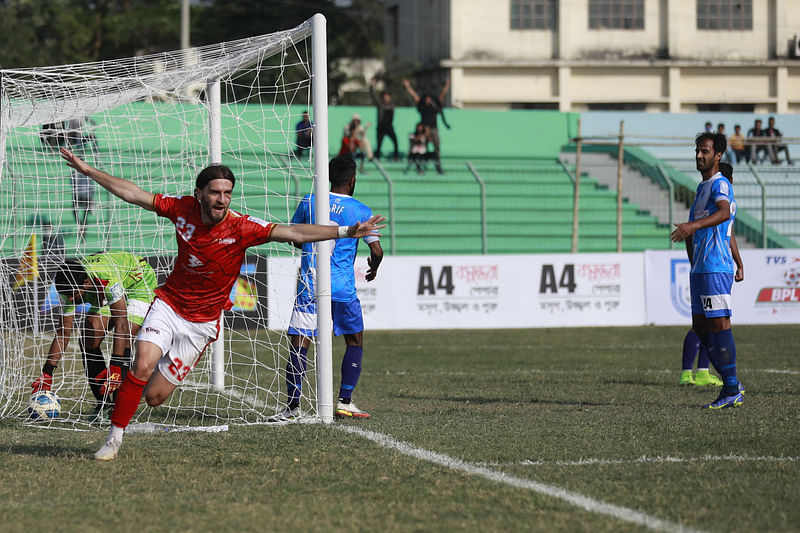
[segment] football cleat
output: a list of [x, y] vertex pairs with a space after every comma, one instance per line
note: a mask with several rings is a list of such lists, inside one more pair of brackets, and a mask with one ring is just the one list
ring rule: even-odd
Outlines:
[[271, 417], [266, 422], [271, 423], [287, 422], [296, 420], [301, 417], [301, 410], [299, 406], [292, 408], [287, 407], [282, 411]]
[[691, 370], [684, 370], [681, 374], [679, 382], [679, 385], [684, 386], [690, 385], [694, 385], [695, 383]]
[[338, 418], [349, 418], [366, 419], [371, 417], [369, 414], [361, 410], [352, 402], [348, 404], [339, 401], [337, 403], [337, 407], [335, 411], [335, 416]]
[[740, 394], [744, 394], [746, 391], [746, 390], [743, 385], [739, 381], [738, 388]]
[[707, 370], [698, 370], [695, 376], [694, 380], [694, 384], [698, 386], [722, 386], [723, 384], [722, 380], [717, 377], [716, 375], [712, 374]]
[[50, 391], [52, 387], [53, 379], [52, 375], [42, 372], [40, 376], [32, 383], [32, 394], [43, 391]]
[[103, 446], [96, 452], [94, 456], [97, 461], [110, 461], [116, 458], [122, 443], [121, 441], [110, 435]]
[[731, 407], [734, 408], [740, 407], [743, 403], [744, 399], [743, 395], [740, 391], [737, 394], [728, 396], [721, 392], [717, 399], [713, 402], [704, 406], [704, 408], [715, 410], [727, 408]]

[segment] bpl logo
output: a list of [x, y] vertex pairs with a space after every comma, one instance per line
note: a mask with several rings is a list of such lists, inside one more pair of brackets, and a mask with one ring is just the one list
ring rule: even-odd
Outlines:
[[670, 271], [670, 295], [674, 309], [683, 316], [687, 317], [691, 317], [691, 298], [689, 282], [689, 277], [691, 266], [688, 259], [672, 259]]

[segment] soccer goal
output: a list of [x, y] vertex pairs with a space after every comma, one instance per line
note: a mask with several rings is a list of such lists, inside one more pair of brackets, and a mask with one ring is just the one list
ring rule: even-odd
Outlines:
[[[266, 35], [185, 50], [95, 63], [0, 71], [0, 343], [0, 418], [18, 418], [26, 423], [31, 382], [40, 374], [60, 315], [52, 279], [60, 260], [111, 250], [129, 251], [146, 258], [163, 282], [171, 268], [176, 249], [174, 225], [155, 214], [117, 199], [65, 165], [58, 154], [60, 147], [67, 147], [95, 167], [132, 181], [147, 191], [176, 195], [193, 194], [196, 174], [211, 162], [229, 165], [237, 178], [231, 209], [279, 223], [288, 223], [302, 195], [316, 191], [318, 223], [328, 223], [326, 20], [320, 14], [293, 29]], [[231, 296], [234, 308], [224, 313], [224, 331], [168, 403], [158, 408], [140, 407], [134, 423], [179, 427], [262, 423], [286, 404], [284, 373], [287, 361], [286, 312], [292, 306], [300, 252], [286, 244], [270, 243], [251, 249]], [[89, 310], [79, 306], [70, 343], [54, 375], [53, 390], [62, 402], [60, 417], [40, 424], [73, 428], [89, 427], [86, 420], [96, 404], [85, 377], [80, 342], [82, 319]], [[331, 335], [329, 327], [321, 327], [314, 357], [310, 353], [302, 406], [307, 420], [329, 422], [333, 417]], [[317, 244], [320, 324], [330, 323], [330, 243]], [[297, 150], [295, 128], [306, 110], [314, 123], [312, 149]], [[102, 348], [107, 359], [111, 351], [109, 332]]]

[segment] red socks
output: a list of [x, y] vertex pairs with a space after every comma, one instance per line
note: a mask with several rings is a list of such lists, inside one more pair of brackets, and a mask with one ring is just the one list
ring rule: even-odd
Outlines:
[[129, 370], [116, 394], [115, 406], [111, 416], [111, 421], [113, 425], [123, 428], [127, 426], [138, 408], [145, 387], [148, 382], [137, 379]]

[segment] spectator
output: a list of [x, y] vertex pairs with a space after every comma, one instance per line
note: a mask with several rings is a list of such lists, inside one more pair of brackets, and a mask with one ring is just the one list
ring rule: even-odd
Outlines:
[[712, 123], [713, 122], [707, 121], [704, 126], [704, 132], [707, 133], [714, 133]]
[[378, 119], [377, 126], [377, 147], [375, 153], [375, 157], [380, 159], [381, 155], [381, 149], [384, 137], [387, 136], [392, 140], [394, 147], [393, 161], [399, 160], [398, 143], [397, 137], [393, 125], [393, 121], [395, 106], [390, 93], [385, 90], [381, 92], [380, 100], [375, 93], [376, 78], [372, 78], [370, 85], [370, 95], [377, 109], [377, 115]]
[[93, 150], [96, 156], [99, 150], [97, 140], [94, 134], [90, 131], [84, 131], [87, 124], [96, 125], [95, 121], [82, 117], [67, 120], [64, 123], [64, 130], [68, 143], [73, 149], [85, 155], [87, 146]]
[[306, 110], [302, 115], [302, 119], [296, 124], [296, 146], [294, 152], [297, 158], [302, 158], [307, 150], [310, 150], [312, 143], [312, 139], [313, 123], [310, 121], [309, 114]]
[[357, 113], [353, 113], [351, 120], [345, 128], [343, 134], [340, 150], [338, 155], [351, 157], [353, 159], [361, 162], [359, 171], [363, 171], [364, 163], [365, 159], [372, 160], [372, 153], [371, 148], [366, 137], [366, 131], [370, 124], [365, 127], [361, 127], [361, 116]]
[[72, 169], [70, 178], [72, 189], [73, 213], [78, 227], [77, 242], [84, 241], [85, 230], [88, 217], [93, 212], [95, 191], [94, 181], [85, 175], [74, 169]]
[[65, 243], [63, 237], [54, 228], [48, 217], [41, 218], [42, 242], [42, 250], [43, 262], [45, 265], [45, 270], [49, 272], [51, 265], [63, 263], [65, 259]]
[[67, 145], [67, 135], [63, 128], [63, 123], [50, 123], [41, 125], [39, 133], [41, 143], [47, 148], [52, 149], [57, 151], [62, 147]]
[[416, 126], [415, 131], [409, 134], [409, 148], [408, 163], [406, 171], [410, 168], [411, 164], [415, 165], [417, 173], [421, 174], [424, 173], [424, 164], [430, 157], [428, 150], [428, 145], [429, 139], [427, 126], [419, 122]]
[[442, 122], [449, 130], [449, 126], [444, 118], [442, 101], [449, 90], [450, 80], [448, 77], [438, 99], [434, 99], [430, 93], [424, 93], [421, 98], [410, 84], [409, 80], [404, 79], [403, 83], [407, 91], [414, 101], [420, 114], [420, 120], [428, 129], [429, 140], [434, 144], [434, 158], [437, 171], [442, 174], [440, 147], [437, 116], [442, 113]]
[[745, 161], [749, 161], [749, 154], [745, 147], [745, 139], [741, 132], [741, 126], [737, 123], [734, 127], [734, 134], [728, 137], [729, 148], [733, 149], [735, 156], [735, 162], [738, 163], [744, 159]]
[[776, 139], [776, 144], [769, 145], [772, 150], [772, 164], [779, 164], [781, 160], [777, 157], [779, 152], [784, 151], [786, 155], [787, 164], [793, 165], [788, 149], [787, 145], [783, 144], [778, 144], [782, 137], [782, 133], [777, 129], [775, 127], [775, 117], [768, 117], [768, 128], [764, 132], [764, 136]]
[[775, 162], [776, 157], [775, 157], [772, 145], [757, 144], [756, 138], [765, 136], [764, 130], [762, 128], [762, 120], [757, 118], [754, 122], [754, 127], [747, 131], [747, 141], [750, 146], [750, 154], [749, 159], [750, 163], [755, 164], [759, 163], [759, 154], [763, 152], [770, 158], [770, 161]]
[[725, 123], [719, 123], [717, 127], [717, 133], [726, 137], [726, 141], [728, 144], [723, 159], [727, 161], [730, 165], [736, 164], [737, 158], [735, 152], [729, 142], [725, 133]]

